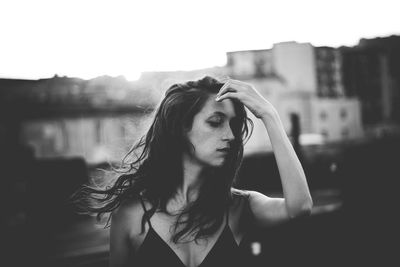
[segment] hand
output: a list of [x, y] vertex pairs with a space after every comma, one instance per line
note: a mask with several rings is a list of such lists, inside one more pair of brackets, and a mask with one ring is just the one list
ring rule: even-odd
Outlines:
[[220, 102], [226, 99], [234, 99], [238, 100], [244, 104], [257, 118], [261, 118], [265, 115], [271, 114], [276, 112], [276, 111], [272, 104], [268, 101], [255, 89], [253, 85], [238, 80], [228, 79], [223, 80], [225, 83], [220, 90], [217, 95], [216, 101]]

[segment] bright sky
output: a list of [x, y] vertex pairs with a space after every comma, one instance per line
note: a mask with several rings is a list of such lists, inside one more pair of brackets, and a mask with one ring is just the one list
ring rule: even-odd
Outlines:
[[371, 38], [400, 33], [399, 7], [398, 0], [363, 1], [359, 0], [334, 0], [328, 1], [316, 0], [236, 1], [200, 0], [196, 1], [184, 0], [103, 1], [99, 0], [1, 0], [0, 5], [0, 77], [37, 79], [51, 77], [55, 74], [88, 79], [102, 75], [123, 75], [130, 80], [136, 79], [141, 71], [166, 70], [186, 70], [224, 65], [226, 61], [226, 52], [230, 51], [271, 48], [274, 43], [285, 41], [309, 42], [316, 46], [326, 45], [336, 47], [343, 45], [351, 46], [357, 44], [360, 38]]

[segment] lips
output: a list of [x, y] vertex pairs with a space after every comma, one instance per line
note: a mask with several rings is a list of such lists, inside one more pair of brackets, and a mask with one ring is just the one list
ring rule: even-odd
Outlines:
[[227, 147], [223, 148], [217, 149], [217, 151], [228, 153], [230, 149], [229, 147]]

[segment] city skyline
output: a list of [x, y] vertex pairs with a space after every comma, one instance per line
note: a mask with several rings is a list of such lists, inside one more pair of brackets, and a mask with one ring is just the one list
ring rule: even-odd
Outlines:
[[204, 1], [197, 3], [185, 1], [148, 1], [141, 3], [118, 1], [113, 3], [97, 2], [57, 1], [57, 3], [42, 0], [33, 2], [29, 1], [6, 1], [1, 4], [4, 13], [0, 18], [2, 41], [0, 45], [0, 77], [28, 79], [50, 78], [55, 75], [89, 79], [103, 75], [124, 76], [129, 80], [136, 80], [143, 71], [160, 71], [189, 70], [226, 65], [226, 52], [246, 50], [269, 49], [276, 43], [291, 41], [310, 43], [314, 46], [355, 46], [361, 38], [385, 37], [400, 34], [400, 26], [396, 19], [396, 2], [386, 0], [360, 4], [335, 0], [334, 4], [323, 6], [308, 0], [304, 2], [280, 1], [266, 4], [260, 1], [246, 1], [246, 3], [220, 1], [216, 2]]

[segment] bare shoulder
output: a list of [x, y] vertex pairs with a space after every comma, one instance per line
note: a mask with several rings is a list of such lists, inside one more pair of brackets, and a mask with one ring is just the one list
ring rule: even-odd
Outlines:
[[112, 212], [112, 219], [118, 221], [122, 221], [131, 220], [140, 215], [143, 214], [143, 209], [141, 205], [140, 200], [135, 198], [136, 199], [128, 199], [122, 202], [120, 206]]
[[130, 199], [126, 200], [116, 209], [112, 212], [111, 217], [111, 228], [117, 228], [125, 234], [129, 236], [135, 235], [139, 235], [141, 231], [141, 222], [144, 211], [139, 199], [135, 198], [136, 199]]
[[124, 200], [118, 208], [113, 211], [111, 215], [110, 236], [110, 266], [125, 266], [126, 263], [140, 245], [143, 239], [141, 237], [141, 219], [143, 215], [143, 211], [141, 207], [140, 199], [130, 199], [128, 200]]

